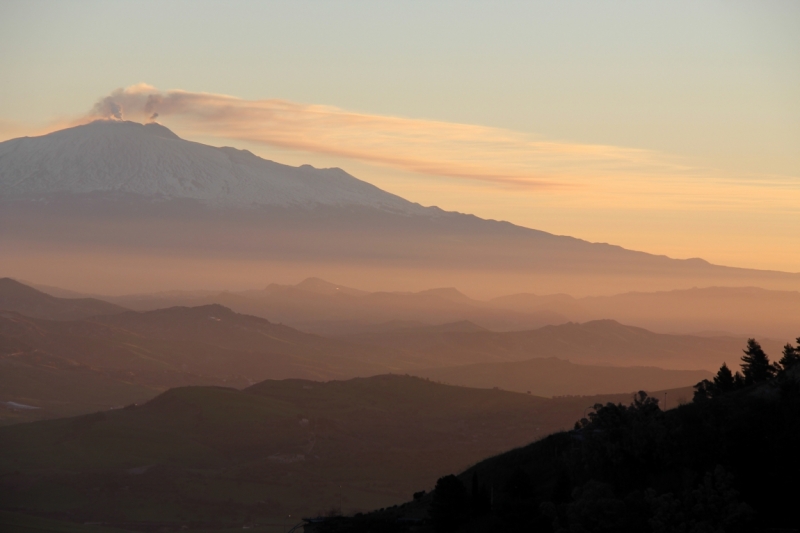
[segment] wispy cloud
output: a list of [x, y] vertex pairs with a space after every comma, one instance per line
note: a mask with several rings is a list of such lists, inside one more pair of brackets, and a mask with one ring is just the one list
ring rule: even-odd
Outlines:
[[46, 123], [41, 123], [37, 124], [25, 122], [0, 119], [0, 141], [3, 141], [15, 138], [27, 136], [40, 136], [56, 130], [74, 126], [86, 121], [84, 119], [77, 121], [73, 119], [61, 120], [51, 120]]
[[225, 95], [174, 90], [162, 92], [144, 83], [115, 91], [98, 101], [87, 118], [123, 118], [144, 121], [158, 117], [176, 122], [194, 133], [242, 140], [275, 146], [360, 160], [423, 174], [473, 179], [520, 187], [575, 187], [590, 179], [605, 175], [680, 172], [686, 170], [651, 151], [611, 146], [542, 141], [514, 131], [475, 125], [359, 113], [328, 106], [303, 104], [282, 100], [247, 100]]

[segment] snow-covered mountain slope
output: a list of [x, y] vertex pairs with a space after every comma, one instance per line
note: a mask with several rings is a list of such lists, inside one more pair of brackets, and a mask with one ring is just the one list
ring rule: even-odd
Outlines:
[[[501, 292], [565, 293], [583, 295], [633, 291], [673, 290], [715, 285], [752, 286], [784, 290], [800, 289], [800, 274], [755, 271], [711, 265], [699, 259], [677, 260], [490, 220], [415, 204], [357, 179], [339, 169], [285, 166], [233, 148], [217, 148], [180, 139], [161, 125], [117, 121], [100, 121], [34, 138], [22, 138], [0, 143], [0, 274], [60, 284], [53, 271], [83, 279], [88, 269], [97, 268], [97, 278], [123, 277], [116, 272], [130, 271], [129, 279], [171, 279], [179, 271], [179, 283], [186, 283], [186, 272], [198, 277], [194, 287], [213, 282], [218, 261], [229, 263], [228, 275], [240, 276], [244, 264], [250, 265], [254, 287], [264, 282], [264, 272], [285, 272], [284, 279], [322, 275], [355, 285], [372, 276], [385, 287], [398, 288], [398, 280], [411, 279], [416, 287], [451, 286]], [[175, 288], [175, 282], [159, 281], [161, 288]]]
[[424, 208], [358, 179], [337, 168], [317, 169], [310, 166], [292, 167], [263, 159], [247, 151], [227, 147], [219, 148], [184, 140], [165, 127], [155, 123], [142, 125], [136, 122], [101, 120], [38, 137], [13, 139], [0, 144], [0, 197], [10, 198], [52, 194], [129, 193], [151, 197], [198, 200], [207, 205], [234, 206], [364, 206], [401, 213], [423, 213]]

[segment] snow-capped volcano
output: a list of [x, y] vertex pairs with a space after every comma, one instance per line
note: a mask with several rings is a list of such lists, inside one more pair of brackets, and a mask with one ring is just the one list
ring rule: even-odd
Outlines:
[[164, 126], [120, 121], [98, 121], [38, 137], [13, 139], [0, 144], [0, 271], [7, 275], [48, 278], [55, 270], [82, 279], [88, 269], [96, 269], [93, 278], [166, 279], [176, 275], [182, 284], [188, 272], [197, 276], [197, 284], [212, 283], [219, 264], [228, 264], [228, 275], [240, 276], [247, 267], [255, 287], [266, 271], [294, 275], [334, 277], [354, 286], [371, 276], [392, 287], [398, 279], [412, 278], [418, 284], [519, 292], [590, 294], [717, 285], [750, 286], [796, 290], [800, 287], [800, 274], [755, 271], [710, 265], [703, 260], [678, 260], [568, 237], [412, 203], [360, 180], [339, 169], [316, 169], [310, 166], [293, 167], [265, 160], [243, 150], [213, 147], [181, 139]]
[[404, 213], [419, 213], [425, 209], [358, 179], [337, 168], [317, 169], [308, 165], [293, 167], [262, 159], [248, 151], [227, 147], [219, 148], [181, 139], [167, 128], [156, 123], [142, 124], [126, 121], [99, 120], [89, 124], [58, 131], [44, 136], [19, 138], [0, 143], [0, 197], [13, 197], [55, 194], [128, 193], [150, 197], [192, 199], [208, 205], [231, 206], [340, 206], [357, 205]]

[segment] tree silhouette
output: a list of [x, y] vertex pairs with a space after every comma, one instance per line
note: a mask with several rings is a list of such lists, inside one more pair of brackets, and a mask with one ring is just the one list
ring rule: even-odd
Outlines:
[[728, 368], [726, 363], [723, 363], [717, 374], [713, 379], [714, 391], [714, 395], [723, 394], [733, 391], [737, 388], [734, 376], [730, 369]]
[[775, 366], [770, 364], [768, 356], [763, 350], [759, 343], [755, 339], [751, 338], [747, 340], [747, 348], [743, 350], [745, 355], [741, 357], [742, 363], [742, 371], [745, 385], [749, 385], [766, 381], [774, 377], [776, 370]]
[[479, 483], [477, 470], [474, 470], [471, 483], [470, 508], [472, 515], [479, 516], [491, 512], [491, 498], [489, 492], [484, 484]]
[[787, 343], [784, 347], [782, 357], [778, 363], [782, 371], [786, 371], [800, 363], [800, 336], [797, 340], [798, 345], [796, 348]]
[[693, 397], [693, 402], [699, 402], [707, 400], [714, 396], [715, 386], [713, 382], [707, 379], [703, 379], [703, 380], [694, 385], [695, 391]]
[[680, 494], [666, 493], [658, 496], [653, 488], [647, 490], [646, 499], [652, 510], [652, 515], [649, 520], [653, 533], [689, 532], [730, 532], [751, 530], [748, 526], [754, 515], [753, 509], [748, 505], [740, 501], [738, 492], [733, 487], [733, 476], [718, 464], [713, 471], [707, 472], [699, 485], [691, 490], [687, 490]]
[[438, 479], [435, 488], [429, 512], [436, 531], [444, 533], [454, 531], [468, 519], [468, 494], [466, 488], [459, 478], [453, 475], [449, 475]]
[[755, 339], [749, 338], [743, 352], [741, 368], [742, 372], [732, 373], [727, 364], [723, 363], [718, 372], [714, 377], [713, 381], [705, 379], [695, 385], [694, 401], [701, 401], [734, 391], [748, 385], [764, 382], [773, 378], [780, 372], [784, 372], [800, 362], [800, 337], [797, 349], [788, 344], [784, 347], [782, 359], [777, 363], [770, 363], [769, 358], [760, 345]]

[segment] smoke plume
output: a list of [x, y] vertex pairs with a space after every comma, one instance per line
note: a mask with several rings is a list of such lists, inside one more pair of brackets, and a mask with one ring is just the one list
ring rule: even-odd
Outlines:
[[165, 116], [175, 124], [199, 134], [243, 140], [274, 146], [355, 159], [424, 174], [473, 179], [524, 187], [572, 187], [577, 184], [573, 178], [594, 175], [636, 172], [643, 169], [653, 172], [676, 171], [677, 167], [649, 151], [599, 145], [589, 145], [536, 140], [522, 133], [483, 126], [359, 113], [328, 106], [302, 104], [283, 100], [262, 100], [250, 101], [224, 95], [173, 90], [164, 92], [144, 83], [115, 91], [97, 102], [88, 118], [121, 118], [123, 109], [127, 119], [146, 121]]

